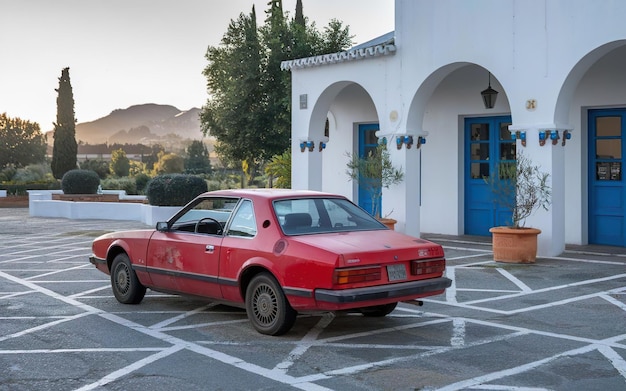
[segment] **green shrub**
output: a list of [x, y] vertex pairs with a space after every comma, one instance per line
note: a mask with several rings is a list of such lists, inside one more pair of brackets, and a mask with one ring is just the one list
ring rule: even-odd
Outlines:
[[61, 179], [61, 188], [65, 194], [96, 194], [100, 183], [100, 179], [97, 173], [91, 170], [74, 169], [66, 172]]
[[4, 183], [0, 184], [0, 190], [6, 190], [8, 194], [15, 195], [28, 195], [27, 190], [60, 190], [60, 183], [57, 179], [53, 179], [48, 181], [42, 181], [23, 183]]
[[150, 205], [161, 206], [182, 206], [186, 204], [198, 195], [209, 190], [205, 180], [196, 176], [180, 174], [167, 174], [160, 175], [152, 179], [148, 184], [146, 194], [149, 201]]
[[148, 175], [144, 173], [139, 173], [134, 177], [136, 189], [137, 189], [138, 193], [142, 194], [146, 192], [147, 185], [151, 179], [152, 178]]
[[53, 177], [49, 164], [32, 164], [25, 167], [17, 169], [11, 181], [15, 183], [34, 183], [46, 181], [51, 182], [56, 181]]
[[0, 182], [4, 182], [11, 181], [17, 171], [16, 167], [13, 165], [6, 165], [0, 172]]
[[109, 164], [107, 161], [100, 159], [95, 159], [91, 160], [87, 159], [79, 164], [80, 169], [87, 170], [91, 170], [96, 172], [101, 179], [105, 179], [109, 174]]
[[120, 178], [110, 178], [103, 180], [101, 184], [103, 189], [110, 190], [123, 190], [129, 195], [134, 195], [138, 194], [136, 184], [134, 180], [130, 178], [126, 177]]

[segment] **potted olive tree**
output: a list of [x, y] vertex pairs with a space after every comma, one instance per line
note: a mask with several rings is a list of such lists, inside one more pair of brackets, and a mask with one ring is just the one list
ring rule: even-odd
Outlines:
[[549, 174], [541, 171], [528, 157], [519, 153], [515, 163], [502, 163], [498, 168], [497, 177], [492, 176], [484, 179], [490, 186], [497, 204], [511, 211], [510, 225], [491, 228], [494, 260], [502, 262], [519, 263], [531, 263], [535, 262], [537, 250], [537, 237], [541, 232], [538, 228], [525, 227], [525, 219], [541, 208], [548, 210], [551, 203], [551, 188], [548, 182]]
[[366, 189], [371, 196], [372, 208], [372, 215], [390, 228], [393, 229], [397, 221], [386, 216], [381, 216], [381, 212], [379, 207], [383, 189], [402, 182], [404, 178], [404, 174], [401, 168], [396, 168], [393, 164], [388, 150], [386, 144], [382, 143], [364, 157], [349, 153], [347, 155], [349, 159], [346, 172], [351, 179], [357, 182]]

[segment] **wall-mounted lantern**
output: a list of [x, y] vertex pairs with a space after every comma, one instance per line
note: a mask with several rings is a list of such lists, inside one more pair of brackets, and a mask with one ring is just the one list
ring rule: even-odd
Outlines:
[[490, 79], [491, 75], [489, 71], [488, 88], [482, 91], [481, 94], [484, 103], [484, 107], [487, 109], [492, 109], [495, 105], [498, 93], [499, 92], [495, 90], [491, 87], [490, 83]]

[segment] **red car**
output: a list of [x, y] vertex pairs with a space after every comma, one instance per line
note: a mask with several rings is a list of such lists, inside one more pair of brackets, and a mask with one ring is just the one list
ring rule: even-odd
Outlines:
[[166, 222], [158, 222], [155, 230], [122, 231], [103, 235], [94, 240], [90, 260], [98, 269], [110, 275], [113, 292], [119, 302], [129, 304], [141, 303], [147, 288], [157, 291], [202, 297], [234, 306], [245, 307], [248, 317], [258, 332], [271, 335], [282, 335], [293, 326], [298, 312], [357, 310], [368, 316], [384, 316], [393, 311], [399, 301], [410, 300], [443, 293], [452, 281], [443, 276], [446, 263], [441, 245], [390, 230], [343, 196], [310, 191], [252, 189], [215, 191], [201, 194]]

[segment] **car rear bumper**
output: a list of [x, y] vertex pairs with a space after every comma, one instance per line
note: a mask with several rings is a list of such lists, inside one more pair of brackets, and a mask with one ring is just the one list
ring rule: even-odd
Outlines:
[[443, 277], [424, 280], [371, 287], [349, 289], [343, 290], [335, 290], [319, 289], [315, 291], [315, 300], [319, 302], [342, 304], [358, 303], [397, 298], [404, 298], [412, 296], [416, 298], [440, 293], [451, 286], [452, 280]]

